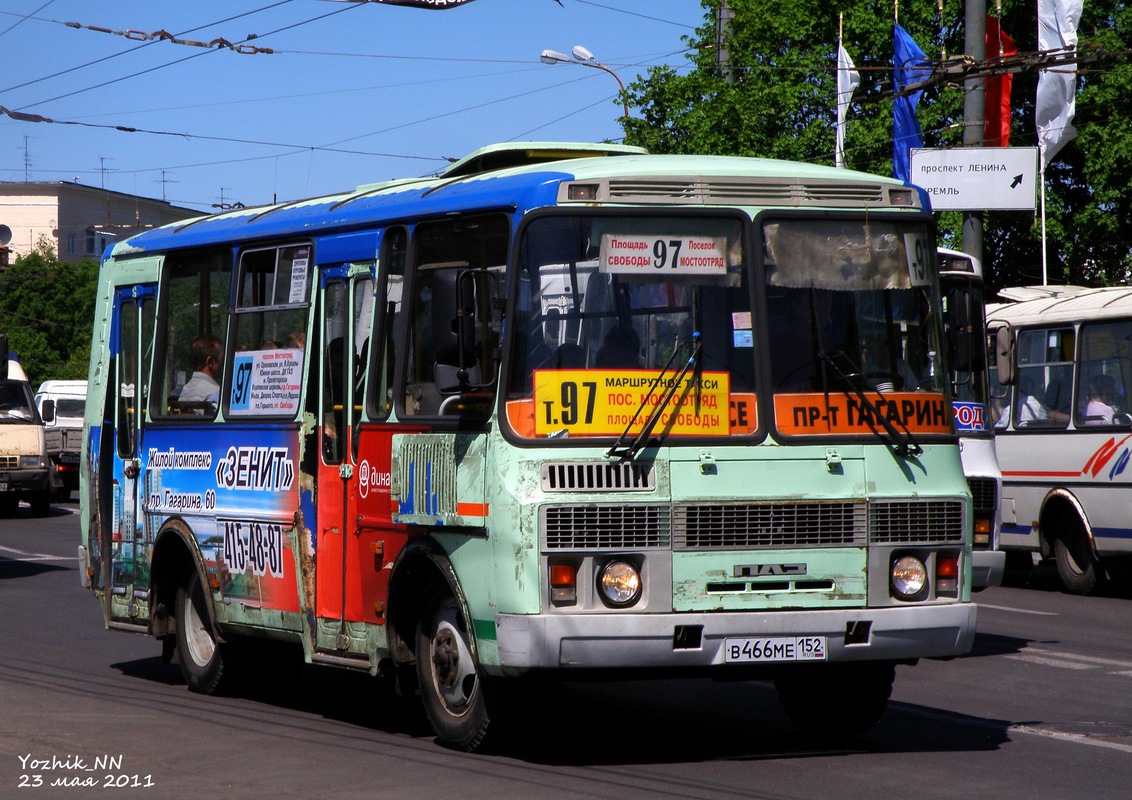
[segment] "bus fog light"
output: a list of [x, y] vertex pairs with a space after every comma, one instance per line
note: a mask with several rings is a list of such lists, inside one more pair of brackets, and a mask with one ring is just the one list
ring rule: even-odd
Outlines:
[[642, 580], [638, 569], [633, 565], [625, 561], [610, 561], [602, 568], [599, 579], [599, 585], [602, 598], [605, 603], [612, 607], [625, 607], [633, 604], [640, 598], [642, 587]]
[[549, 565], [551, 593], [551, 601], [556, 605], [574, 605], [577, 601], [577, 568], [574, 564], [564, 563], [557, 563]]
[[948, 555], [938, 554], [936, 560], [936, 596], [956, 596], [958, 592], [959, 557], [955, 555]]
[[896, 596], [902, 599], [911, 599], [923, 592], [927, 584], [927, 571], [923, 562], [915, 556], [902, 556], [893, 563], [891, 574], [891, 584]]

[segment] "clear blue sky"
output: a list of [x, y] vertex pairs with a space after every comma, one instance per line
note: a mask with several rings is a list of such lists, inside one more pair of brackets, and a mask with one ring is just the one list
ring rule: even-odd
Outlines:
[[[479, 0], [443, 11], [327, 0], [195, 0], [188, 2], [45, 0], [0, 1], [0, 107], [74, 124], [31, 123], [0, 116], [0, 181], [71, 181], [169, 201], [196, 210], [210, 210], [215, 203], [262, 204], [334, 192], [385, 179], [428, 174], [488, 143], [532, 140], [581, 141], [620, 140], [616, 80], [600, 70], [572, 64], [544, 65], [538, 58], [544, 48], [569, 53], [573, 45], [584, 45], [627, 84], [650, 66], [664, 64], [687, 70], [684, 37], [705, 18], [697, 0], [545, 0]], [[245, 48], [271, 48], [275, 54], [237, 52], [141, 38], [160, 31], [200, 43], [223, 39]], [[115, 125], [165, 133], [121, 132]]]

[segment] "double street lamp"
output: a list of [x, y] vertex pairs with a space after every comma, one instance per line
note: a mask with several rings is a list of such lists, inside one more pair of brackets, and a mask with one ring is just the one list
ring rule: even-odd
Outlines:
[[625, 99], [625, 88], [623, 83], [613, 70], [598, 62], [592, 53], [587, 48], [577, 45], [572, 48], [572, 58], [563, 53], [552, 50], [543, 50], [540, 56], [541, 61], [546, 64], [567, 63], [575, 63], [601, 70], [613, 76], [618, 84], [623, 104], [624, 117], [629, 117], [628, 103]]

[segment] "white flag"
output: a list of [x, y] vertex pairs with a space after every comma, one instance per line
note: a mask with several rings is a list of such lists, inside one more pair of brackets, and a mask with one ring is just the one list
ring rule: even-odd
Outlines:
[[[1043, 170], [1062, 147], [1077, 135], [1071, 123], [1075, 113], [1075, 79], [1074, 66], [1070, 64], [1051, 70], [1042, 70], [1039, 75], [1036, 97], [1035, 117]], [[1038, 0], [1038, 49], [1042, 51], [1076, 47], [1078, 26], [1082, 11], [1082, 0]]]
[[860, 82], [860, 76], [848, 54], [839, 41], [837, 60], [837, 94], [836, 111], [837, 115], [836, 130], [835, 166], [841, 168], [845, 166], [844, 152], [845, 122], [847, 110], [853, 93]]

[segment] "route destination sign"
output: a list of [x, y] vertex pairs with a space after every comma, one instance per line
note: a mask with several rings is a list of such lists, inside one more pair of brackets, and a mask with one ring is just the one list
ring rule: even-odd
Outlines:
[[1038, 149], [1033, 147], [1000, 148], [912, 149], [910, 182], [924, 188], [930, 197], [933, 210], [1033, 210], [1035, 206], [1038, 165]]

